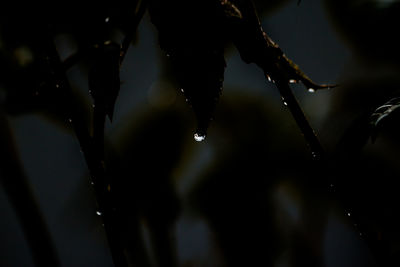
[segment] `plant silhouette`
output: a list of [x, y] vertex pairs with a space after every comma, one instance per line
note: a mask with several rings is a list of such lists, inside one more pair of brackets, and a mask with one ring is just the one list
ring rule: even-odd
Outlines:
[[[27, 114], [38, 114], [60, 131], [72, 136], [79, 145], [87, 170], [87, 180], [79, 186], [89, 188], [96, 205], [96, 211], [114, 266], [275, 266], [281, 261], [289, 266], [326, 266], [325, 237], [333, 213], [356, 234], [360, 245], [368, 248], [368, 266], [391, 266], [398, 264], [399, 241], [396, 180], [400, 170], [397, 166], [399, 92], [398, 87], [398, 44], [393, 35], [398, 4], [379, 1], [323, 1], [333, 26], [354, 53], [364, 75], [343, 77], [338, 88], [323, 93], [332, 95], [332, 105], [319, 131], [324, 138], [321, 143], [292, 90], [304, 86], [312, 99], [335, 84], [316, 84], [284, 52], [263, 29], [259, 16], [273, 14], [291, 1], [214, 0], [200, 1], [170, 0], [118, 1], [103, 4], [92, 1], [85, 6], [76, 1], [47, 4], [45, 9], [32, 2], [23, 8], [14, 6], [0, 16], [0, 138], [0, 176], [4, 191], [18, 218], [36, 266], [61, 266], [65, 265], [24, 166], [12, 121]], [[149, 20], [156, 33], [159, 49], [159, 78], [152, 84], [147, 108], [137, 109], [114, 122], [124, 84], [121, 71], [131, 59], [127, 56], [141, 38], [138, 28], [142, 20]], [[275, 99], [236, 92], [232, 85], [224, 83], [230, 64], [229, 59], [235, 49], [248, 69], [254, 64], [262, 73], [266, 88], [274, 87], [280, 96]], [[196, 220], [208, 229], [209, 250], [216, 249], [211, 259], [191, 259], [183, 263], [176, 226], [183, 219]], [[297, 8], [302, 8], [306, 1], [294, 1]], [[147, 74], [131, 73], [137, 80]], [[72, 73], [78, 72], [81, 78], [74, 80]]]

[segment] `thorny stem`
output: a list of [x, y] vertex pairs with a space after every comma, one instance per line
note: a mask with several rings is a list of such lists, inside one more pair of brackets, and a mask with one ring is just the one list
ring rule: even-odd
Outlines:
[[34, 262], [36, 266], [60, 266], [59, 259], [45, 221], [25, 174], [22, 165], [16, 152], [15, 142], [8, 124], [7, 120], [0, 110], [0, 139], [1, 143], [0, 148], [0, 181], [11, 204], [15, 210], [28, 244], [31, 250]]
[[49, 62], [55, 73], [54, 73], [57, 84], [56, 86], [59, 90], [65, 102], [66, 108], [76, 135], [80, 145], [90, 173], [94, 186], [95, 194], [103, 222], [105, 231], [115, 266], [120, 267], [124, 267], [128, 266], [118, 235], [118, 227], [111, 202], [111, 198], [106, 181], [106, 176], [103, 164], [97, 155], [97, 151], [94, 146], [91, 138], [85, 124], [81, 119], [81, 115], [74, 108], [74, 100], [71, 88], [65, 73], [65, 69], [60, 59], [53, 40], [49, 37], [48, 38], [47, 46], [48, 44], [47, 51], [50, 53], [48, 58]]
[[323, 148], [314, 131], [309, 123], [291, 90], [290, 86], [283, 80], [276, 80], [276, 85], [280, 92], [282, 99], [287, 105], [292, 115], [300, 129], [304, 137], [310, 148], [312, 153], [313, 159], [317, 160], [321, 160], [323, 158], [324, 152]]
[[123, 41], [121, 46], [120, 59], [120, 63], [121, 65], [126, 55], [128, 49], [137, 31], [137, 28], [146, 10], [147, 6], [147, 0], [140, 0], [137, 6], [135, 13], [134, 19], [132, 23], [132, 31], [128, 32]]

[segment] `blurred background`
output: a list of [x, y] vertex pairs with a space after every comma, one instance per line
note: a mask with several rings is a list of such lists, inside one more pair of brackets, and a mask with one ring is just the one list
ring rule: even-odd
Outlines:
[[[314, 161], [299, 129], [285, 106], [274, 84], [266, 81], [262, 71], [253, 64], [245, 64], [233, 47], [227, 49], [224, 88], [206, 139], [202, 142], [194, 142], [195, 117], [171, 77], [167, 58], [158, 45], [157, 33], [146, 12], [138, 28], [137, 36], [129, 50], [121, 70], [121, 88], [117, 99], [112, 123], [106, 119], [106, 158], [109, 172], [116, 178], [115, 185], [125, 224], [121, 226], [128, 256], [133, 266], [180, 266], [184, 267], [223, 266], [353, 266], [397, 266], [400, 249], [397, 180], [400, 170], [398, 118], [387, 122], [373, 143], [369, 138], [365, 120], [371, 112], [392, 98], [400, 96], [399, 83], [399, 64], [400, 52], [396, 26], [400, 0], [304, 0], [298, 5], [297, 1], [259, 1], [254, 1], [265, 31], [300, 68], [317, 83], [338, 84], [337, 88], [310, 93], [297, 83], [291, 86], [303, 109], [326, 151], [327, 163], [319, 164]], [[1, 14], [0, 37], [1, 64], [0, 85], [1, 126], [9, 129], [22, 168], [43, 215], [62, 266], [113, 266], [111, 256], [100, 217], [96, 215], [97, 206], [86, 163], [71, 127], [54, 97], [51, 104], [40, 98], [23, 77], [33, 71], [31, 65], [36, 60], [35, 31], [26, 36], [21, 30], [27, 25], [18, 24], [18, 12], [2, 9]], [[0, 192], [0, 266], [34, 266], [31, 253], [13, 205], [3, 186]], [[82, 62], [68, 69], [67, 76], [78, 99], [76, 108], [81, 112], [83, 120], [90, 122], [92, 101], [88, 92], [86, 64]], [[53, 36], [62, 61], [82, 48], [80, 41], [86, 36], [74, 36], [66, 30]], [[117, 43], [122, 41], [125, 29], [121, 27], [112, 34]], [[113, 23], [113, 16], [101, 15], [106, 22]]]

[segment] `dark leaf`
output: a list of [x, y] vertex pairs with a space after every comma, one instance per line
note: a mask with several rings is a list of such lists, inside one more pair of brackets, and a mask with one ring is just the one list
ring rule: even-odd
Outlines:
[[379, 107], [374, 111], [370, 117], [370, 122], [372, 127], [372, 131], [371, 136], [373, 141], [375, 140], [379, 131], [385, 123], [385, 122], [391, 120], [389, 119], [397, 118], [398, 115], [399, 117], [400, 98], [398, 97], [397, 97], [390, 100], [383, 105]]
[[[222, 6], [219, 1], [213, 1], [197, 2], [177, 0], [173, 1], [162, 1], [152, 0], [149, 5], [149, 10], [152, 22], [158, 28], [160, 46], [170, 58], [174, 69], [175, 75], [182, 92], [194, 111], [198, 124], [195, 136], [196, 140], [200, 141], [204, 139], [208, 127], [217, 102], [221, 93], [223, 83], [225, 63], [224, 56], [224, 51], [225, 39], [223, 29], [224, 18], [236, 20], [241, 17], [240, 11], [233, 5], [226, 1], [222, 1]], [[180, 12], [185, 9], [188, 12]]]
[[262, 69], [269, 80], [280, 80], [289, 83], [296, 83], [301, 81], [308, 90], [313, 91], [319, 89], [335, 87], [332, 85], [320, 85], [315, 83], [301, 71], [299, 67], [288, 58], [286, 56], [276, 43], [271, 40], [261, 27], [256, 11], [251, 1], [232, 1], [238, 8], [241, 12], [242, 16], [241, 20], [228, 25], [228, 31], [243, 60], [247, 63], [255, 63]]
[[89, 85], [90, 93], [94, 100], [94, 104], [99, 108], [103, 108], [106, 114], [112, 119], [115, 102], [117, 98], [120, 89], [119, 64], [120, 46], [117, 44], [110, 41], [107, 41], [102, 44], [98, 45], [93, 49], [92, 60], [93, 63], [89, 73]]

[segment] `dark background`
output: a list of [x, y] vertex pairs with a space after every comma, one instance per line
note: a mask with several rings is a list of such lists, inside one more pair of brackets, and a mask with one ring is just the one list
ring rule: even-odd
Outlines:
[[[150, 203], [126, 211], [138, 214], [139, 224], [150, 258], [152, 254], [149, 217], [155, 212], [177, 212], [173, 227], [179, 266], [303, 266], [372, 266], [376, 263], [375, 246], [393, 256], [399, 250], [395, 180], [399, 173], [399, 167], [397, 127], [393, 126], [379, 136], [374, 145], [370, 142], [356, 153], [345, 151], [346, 162], [321, 169], [315, 166], [301, 134], [281, 100], [274, 84], [266, 82], [262, 72], [254, 64], [248, 65], [243, 62], [235, 49], [229, 48], [226, 55], [227, 65], [223, 94], [205, 142], [198, 143], [193, 140], [194, 118], [183, 97], [169, 81], [165, 55], [158, 48], [156, 31], [146, 14], [139, 27], [137, 44], [129, 49], [121, 74], [121, 90], [117, 100], [113, 123], [107, 121], [106, 134], [110, 150], [125, 156], [119, 173], [127, 179], [140, 179], [148, 182], [132, 182], [132, 195], [140, 195], [138, 203]], [[337, 88], [309, 93], [300, 85], [292, 85], [293, 90], [329, 156], [341, 149], [340, 140], [357, 118], [383, 104], [397, 93], [399, 76], [398, 59], [399, 55], [395, 28], [399, 1], [337, 1], [303, 0], [299, 6], [296, 1], [287, 1], [271, 9], [265, 1], [256, 1], [264, 29], [291, 59], [317, 83], [340, 84]], [[35, 112], [7, 115], [23, 166], [45, 218], [63, 266], [112, 266], [112, 261], [88, 178], [88, 171], [77, 141], [69, 128], [56, 120]], [[0, 266], [33, 266], [29, 249], [14, 211], [3, 189], [0, 193]], [[61, 56], [65, 58], [77, 49], [68, 35], [58, 35], [56, 40]], [[87, 93], [86, 77], [78, 65], [68, 72], [69, 80]], [[171, 185], [174, 196], [169, 199], [164, 189]], [[176, 210], [169, 204], [175, 201], [180, 205]], [[0, 98], [6, 91], [3, 85], [0, 89]]]

